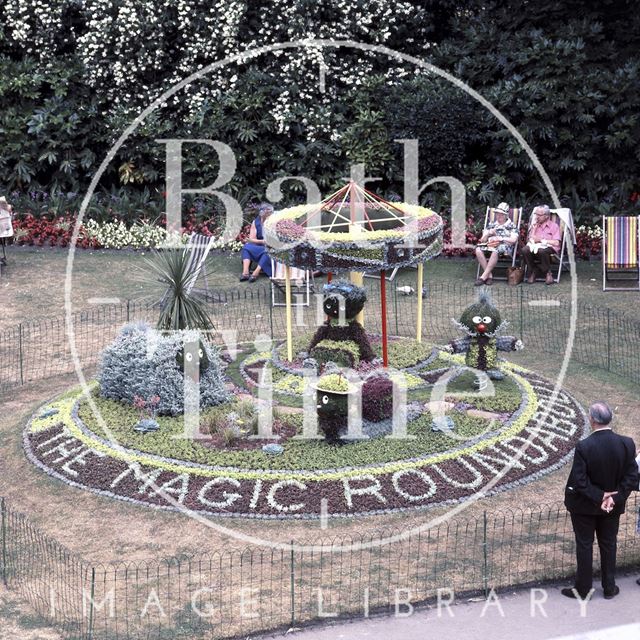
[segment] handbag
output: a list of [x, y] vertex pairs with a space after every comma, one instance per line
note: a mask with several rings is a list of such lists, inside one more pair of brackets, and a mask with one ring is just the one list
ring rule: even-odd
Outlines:
[[507, 281], [510, 286], [516, 286], [520, 284], [524, 279], [524, 267], [520, 266], [509, 266], [507, 269]]

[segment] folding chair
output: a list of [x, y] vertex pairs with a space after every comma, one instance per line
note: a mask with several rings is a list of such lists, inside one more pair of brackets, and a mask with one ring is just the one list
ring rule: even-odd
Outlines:
[[[508, 218], [514, 223], [518, 237], [511, 256], [500, 256], [492, 274], [493, 278], [497, 280], [507, 280], [506, 270], [508, 266], [515, 266], [518, 252], [520, 228], [522, 217], [522, 208], [509, 208]], [[495, 209], [491, 207], [487, 207], [483, 229], [484, 230], [490, 222], [495, 221]], [[502, 266], [505, 270], [505, 276], [495, 276], [495, 270]], [[478, 265], [476, 278], [479, 278], [482, 271], [480, 264]]]
[[[550, 257], [552, 265], [557, 265], [557, 270], [554, 277], [556, 284], [560, 281], [561, 271], [569, 271], [569, 260], [567, 248], [567, 238], [570, 238], [575, 245], [575, 233], [571, 209], [566, 208], [550, 209], [550, 220], [559, 225], [561, 234], [560, 241], [560, 250]], [[528, 236], [535, 223], [536, 217], [532, 213], [528, 227]], [[536, 280], [540, 280], [545, 278], [536, 276]]]
[[206, 259], [212, 247], [214, 240], [213, 236], [207, 236], [200, 234], [192, 233], [184, 250], [187, 256], [187, 261], [189, 273], [186, 288], [187, 293], [191, 292], [201, 272], [203, 273], [205, 285], [205, 291], [208, 291], [208, 284], [206, 276], [206, 269], [204, 269]]
[[[310, 306], [310, 297], [313, 287], [311, 271], [290, 266], [290, 279], [292, 300], [294, 305]], [[270, 279], [271, 284], [272, 302], [272, 306], [286, 306], [285, 294], [286, 282], [285, 273], [286, 265], [271, 259], [271, 263], [272, 275]], [[275, 295], [279, 292], [280, 296]]]
[[[603, 216], [602, 254], [603, 276], [603, 291], [638, 291], [640, 287], [640, 270], [639, 251], [640, 241], [639, 237], [640, 225], [638, 216]], [[607, 286], [607, 281], [634, 282], [635, 286], [631, 287]], [[613, 274], [620, 277], [611, 278]]]

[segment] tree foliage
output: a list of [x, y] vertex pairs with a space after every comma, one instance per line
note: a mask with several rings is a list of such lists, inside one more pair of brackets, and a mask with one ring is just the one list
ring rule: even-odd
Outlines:
[[[542, 163], [561, 199], [584, 220], [630, 208], [629, 195], [640, 190], [637, 175], [639, 129], [640, 17], [631, 0], [482, 0], [331, 0], [319, 3], [306, 0], [140, 0], [61, 0], [50, 5], [33, 0], [7, 0], [0, 8], [0, 190], [21, 192], [39, 188], [70, 193], [84, 190], [112, 144], [141, 111], [179, 81], [228, 55], [269, 44], [321, 38], [382, 45], [433, 63], [468, 84], [490, 102], [515, 126]], [[403, 149], [395, 139], [416, 137], [420, 143], [420, 182], [449, 173], [466, 183], [471, 207], [500, 199], [522, 205], [549, 200], [548, 189], [524, 149], [492, 114], [457, 87], [439, 77], [383, 55], [338, 45], [330, 47], [296, 46], [213, 70], [164, 100], [129, 137], [102, 177], [102, 190], [125, 190], [134, 207], [160, 207], [164, 176], [164, 146], [155, 141], [162, 138], [219, 139], [232, 146], [238, 161], [236, 174], [223, 188], [242, 203], [264, 198], [268, 184], [280, 176], [303, 175], [314, 179], [324, 194], [340, 185], [353, 163], [365, 163], [368, 175], [381, 178], [374, 190], [402, 195]], [[185, 146], [184, 185], [195, 188], [212, 183], [218, 174], [218, 156], [202, 145]], [[284, 203], [298, 201], [306, 195], [303, 185], [290, 180], [284, 187]], [[434, 188], [422, 195], [430, 204], [441, 205], [445, 201]]]

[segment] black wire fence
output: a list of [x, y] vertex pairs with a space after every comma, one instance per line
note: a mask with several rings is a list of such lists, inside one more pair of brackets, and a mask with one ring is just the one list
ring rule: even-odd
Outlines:
[[[344, 617], [366, 617], [375, 613], [408, 614], [416, 604], [488, 595], [508, 587], [538, 585], [571, 577], [575, 569], [574, 543], [570, 520], [562, 504], [538, 509], [485, 512], [476, 518], [451, 520], [386, 544], [393, 532], [308, 541], [308, 548], [301, 541], [282, 548], [257, 547], [224, 550], [207, 555], [175, 557], [157, 561], [90, 565], [36, 529], [25, 516], [11, 510], [3, 498], [1, 503], [2, 529], [1, 575], [5, 585], [18, 591], [44, 619], [56, 626], [67, 640], [157, 640], [173, 638], [221, 639], [302, 626], [320, 619]], [[640, 539], [636, 532], [636, 514], [640, 501], [635, 493], [622, 516], [618, 544], [618, 568], [628, 568], [640, 565]]]
[[[528, 353], [545, 353], [557, 357], [563, 355], [572, 337], [572, 360], [640, 382], [640, 323], [619, 312], [578, 302], [572, 316], [570, 299], [542, 293], [538, 287], [493, 287], [491, 294], [502, 315], [511, 325], [508, 332], [522, 339]], [[73, 313], [68, 320], [61, 318], [25, 322], [0, 333], [0, 390], [72, 372], [74, 368], [67, 327], [73, 327], [75, 347], [79, 364], [90, 375], [97, 365], [101, 351], [127, 322], [142, 321], [154, 323], [158, 316], [158, 306], [150, 302], [129, 300], [116, 305], [107, 305]], [[286, 323], [284, 307], [272, 305], [272, 293], [268, 287], [254, 285], [239, 289], [207, 293], [208, 310], [218, 330], [214, 338], [222, 345], [232, 346], [234, 342], [251, 342], [261, 335], [278, 340], [284, 339]], [[477, 299], [478, 289], [449, 283], [436, 283], [428, 286], [425, 293], [422, 326], [423, 341], [439, 344], [460, 336], [451, 321], [469, 304]], [[416, 336], [417, 299], [416, 292], [404, 293], [413, 283], [396, 281], [388, 285], [386, 315], [388, 332], [402, 336]], [[294, 331], [298, 334], [310, 331], [323, 321], [320, 293], [311, 296], [310, 306], [296, 305], [293, 316]], [[381, 332], [381, 316], [378, 283], [366, 282], [369, 290], [365, 324], [369, 332]]]

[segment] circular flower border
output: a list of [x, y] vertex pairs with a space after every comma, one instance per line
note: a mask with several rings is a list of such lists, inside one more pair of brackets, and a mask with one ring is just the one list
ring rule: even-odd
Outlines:
[[[565, 391], [561, 391], [553, 406], [549, 402], [554, 387], [550, 382], [511, 364], [508, 369], [522, 387], [523, 403], [510, 422], [500, 430], [466, 442], [457, 448], [423, 457], [367, 466], [317, 471], [251, 470], [199, 465], [114, 446], [87, 429], [77, 416], [78, 394], [69, 393], [46, 405], [31, 418], [24, 432], [23, 441], [27, 457], [48, 474], [70, 485], [114, 498], [161, 509], [185, 508], [216, 516], [277, 519], [288, 518], [352, 517], [435, 507], [464, 501], [479, 493], [489, 495], [533, 481], [565, 464], [578, 440], [588, 431], [587, 419], [580, 405]], [[162, 493], [172, 496], [180, 507], [168, 504]], [[489, 492], [482, 489], [493, 481], [495, 485]]]

